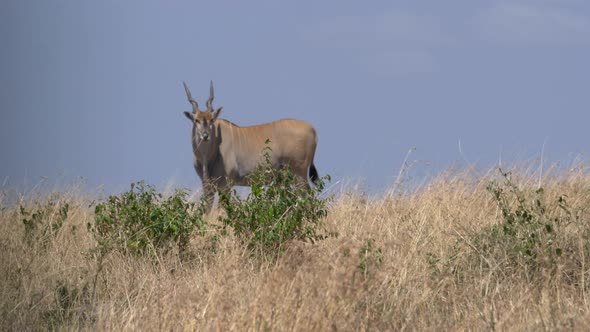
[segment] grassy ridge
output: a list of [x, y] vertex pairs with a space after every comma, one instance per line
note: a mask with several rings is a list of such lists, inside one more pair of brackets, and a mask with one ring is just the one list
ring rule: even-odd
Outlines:
[[[85, 225], [95, 219], [91, 200], [71, 191], [39, 199], [24, 197], [19, 204], [0, 207], [0, 330], [58, 329], [141, 330], [308, 330], [491, 329], [515, 330], [567, 329], [586, 330], [590, 328], [590, 307], [588, 303], [590, 176], [586, 165], [571, 170], [546, 172], [542, 179], [515, 171], [504, 177], [494, 170], [482, 175], [469, 169], [444, 172], [416, 191], [370, 201], [359, 192], [341, 193], [330, 205], [325, 222], [328, 231], [339, 234], [314, 243], [290, 241], [276, 260], [252, 259], [248, 246], [231, 233], [224, 234], [212, 227], [207, 229], [208, 236], [194, 236], [189, 243], [190, 258], [181, 259], [174, 247], [157, 257], [157, 262], [114, 252], [99, 262], [94, 238]], [[50, 227], [25, 228], [36, 217]], [[218, 211], [207, 217], [208, 225], [218, 224]]]

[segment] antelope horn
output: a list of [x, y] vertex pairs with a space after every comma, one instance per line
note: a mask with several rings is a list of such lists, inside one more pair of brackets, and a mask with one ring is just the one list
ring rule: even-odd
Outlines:
[[212, 112], [214, 111], [212, 104], [214, 97], [214, 92], [213, 83], [211, 79], [210, 86], [210, 95], [206, 103], [208, 112], [209, 111]]
[[184, 81], [183, 82], [183, 83], [187, 96], [189, 103], [191, 103], [193, 110], [194, 114], [195, 113], [198, 111], [198, 104], [192, 97], [189, 89]]

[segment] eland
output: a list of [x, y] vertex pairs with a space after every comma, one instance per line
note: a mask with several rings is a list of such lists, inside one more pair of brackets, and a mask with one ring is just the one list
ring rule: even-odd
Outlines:
[[315, 185], [319, 178], [318, 173], [313, 161], [317, 143], [317, 135], [313, 126], [306, 122], [292, 119], [284, 119], [269, 123], [243, 127], [226, 120], [218, 118], [223, 108], [220, 106], [216, 111], [212, 105], [214, 98], [213, 82], [211, 81], [209, 98], [206, 103], [206, 110], [201, 111], [197, 102], [192, 98], [189, 88], [183, 83], [188, 100], [192, 107], [192, 112], [183, 113], [193, 124], [191, 140], [193, 150], [195, 171], [202, 180], [203, 192], [206, 204], [205, 209], [208, 213], [211, 209], [216, 191], [220, 193], [228, 190], [234, 185], [249, 186], [248, 176], [252, 173], [263, 159], [263, 151], [268, 141], [268, 146], [271, 150], [271, 161], [273, 168], [290, 167], [301, 185], [309, 187], [308, 176]]

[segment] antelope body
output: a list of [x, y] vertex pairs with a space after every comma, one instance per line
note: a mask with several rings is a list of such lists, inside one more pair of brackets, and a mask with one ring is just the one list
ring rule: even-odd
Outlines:
[[303, 121], [291, 119], [285, 119], [258, 125], [242, 127], [225, 120], [218, 118], [222, 108], [214, 110], [212, 103], [214, 96], [213, 85], [211, 81], [209, 100], [207, 100], [207, 110], [203, 111], [199, 110], [197, 102], [193, 100], [188, 87], [184, 84], [185, 90], [189, 101], [192, 105], [193, 111], [183, 113], [193, 124], [192, 134], [191, 138], [194, 157], [194, 167], [202, 182], [208, 212], [211, 208], [216, 191], [221, 192], [227, 190], [234, 185], [249, 186], [248, 176], [259, 164], [263, 159], [263, 150], [266, 146], [266, 141], [270, 140], [272, 166], [276, 168], [290, 166], [302, 186], [309, 186], [307, 174], [314, 183], [318, 180], [318, 173], [313, 162], [317, 141], [316, 130], [308, 123]]

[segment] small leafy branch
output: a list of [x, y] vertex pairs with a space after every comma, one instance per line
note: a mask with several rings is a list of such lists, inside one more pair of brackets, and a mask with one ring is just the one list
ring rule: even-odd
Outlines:
[[498, 223], [483, 228], [468, 236], [464, 236], [458, 233], [459, 237], [450, 251], [443, 255], [427, 253], [426, 259], [431, 268], [433, 278], [451, 273], [458, 281], [463, 282], [470, 269], [483, 269], [499, 277], [498, 282], [509, 276], [518, 275], [530, 281], [542, 282], [557, 276], [565, 277], [575, 283], [578, 277], [577, 268], [587, 263], [579, 261], [585, 259], [583, 255], [573, 254], [581, 250], [578, 242], [572, 242], [570, 226], [578, 227], [577, 232], [584, 237], [589, 234], [587, 224], [581, 220], [582, 210], [570, 206], [564, 194], [551, 199], [544, 188], [533, 189], [521, 188], [515, 183], [510, 172], [505, 172], [500, 169], [501, 178], [490, 182], [486, 188], [491, 195], [501, 217]]
[[49, 198], [46, 203], [32, 210], [28, 210], [24, 206], [20, 205], [20, 212], [25, 231], [24, 240], [28, 245], [40, 244], [45, 245], [49, 239], [51, 237], [55, 236], [62, 227], [64, 222], [67, 218], [70, 206], [69, 203], [60, 200], [58, 196], [56, 195]]
[[162, 194], [156, 192], [155, 188], [142, 182], [131, 183], [131, 189], [118, 196], [110, 196], [107, 201], [96, 206], [94, 224], [88, 224], [89, 229], [94, 235], [98, 243], [98, 248], [103, 253], [113, 249], [136, 255], [154, 255], [169, 248], [168, 243], [174, 243], [178, 245], [180, 253], [184, 253], [190, 240], [190, 236], [196, 230], [204, 232], [206, 224], [203, 218], [203, 210], [194, 203], [186, 201], [188, 194], [186, 190], [176, 190], [174, 194], [167, 198], [163, 198]]
[[555, 203], [546, 203], [545, 190], [541, 188], [527, 192], [523, 191], [513, 182], [511, 173], [500, 170], [503, 181], [493, 181], [487, 186], [487, 190], [491, 193], [501, 213], [502, 222], [485, 230], [475, 238], [474, 244], [479, 252], [491, 255], [495, 252], [504, 252], [505, 263], [515, 266], [524, 266], [528, 272], [547, 270], [554, 270], [564, 251], [561, 234], [566, 226], [576, 221], [576, 217], [563, 195], [559, 196]]
[[366, 239], [365, 244], [360, 248], [359, 255], [359, 262], [358, 269], [366, 279], [369, 274], [381, 264], [383, 260], [382, 249], [376, 245], [374, 239]]
[[328, 198], [320, 198], [320, 194], [330, 177], [326, 176], [318, 180], [315, 188], [301, 185], [289, 166], [278, 169], [274, 168], [271, 161], [271, 150], [268, 144], [263, 151], [263, 161], [255, 171], [250, 175], [251, 193], [245, 198], [241, 198], [234, 190], [220, 195], [220, 203], [227, 215], [219, 218], [226, 227], [232, 228], [235, 234], [252, 249], [273, 254], [278, 253], [285, 242], [291, 240], [301, 240], [315, 242], [326, 237], [320, 233], [321, 220], [327, 215], [327, 208]]
[[[564, 218], [550, 216], [544, 198], [544, 189], [540, 188], [534, 191], [532, 200], [527, 201], [525, 195], [511, 179], [511, 173], [501, 172], [504, 179], [502, 186], [496, 182], [490, 183], [487, 188], [492, 194], [502, 214], [504, 222], [494, 231], [512, 240], [512, 249], [521, 255], [532, 258], [538, 255], [540, 249], [552, 256], [561, 256], [562, 250], [556, 242], [557, 230], [564, 222]], [[565, 211], [569, 211], [564, 196], [559, 196], [557, 207]], [[510, 195], [516, 199], [515, 207], [510, 205]]]

